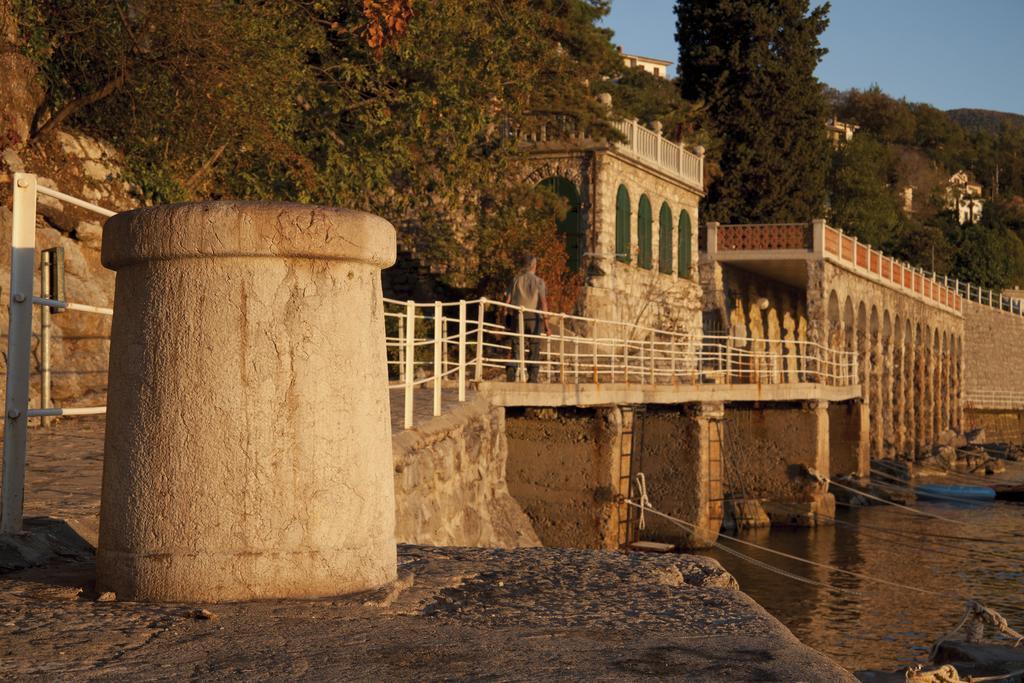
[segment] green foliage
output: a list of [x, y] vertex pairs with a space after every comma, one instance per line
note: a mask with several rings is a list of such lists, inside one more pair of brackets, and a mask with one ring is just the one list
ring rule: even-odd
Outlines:
[[220, 198], [290, 200], [356, 207], [383, 215], [398, 227], [400, 248], [429, 263], [446, 285], [499, 292], [519, 253], [541, 243], [553, 231], [560, 209], [523, 180], [516, 165], [523, 153], [512, 131], [547, 121], [570, 120], [579, 128], [608, 132], [607, 114], [588, 86], [622, 70], [608, 30], [596, 26], [609, 7], [607, 0], [437, 0], [409, 3], [356, 0], [285, 0], [281, 2], [190, 0], [17, 0], [22, 41], [45, 79], [47, 99], [38, 116], [41, 134], [66, 122], [113, 143], [125, 153], [129, 172], [153, 201]]
[[722, 143], [717, 151], [722, 175], [710, 186], [704, 214], [710, 219], [726, 222], [766, 222], [800, 220], [822, 212], [829, 161], [827, 140], [822, 125], [827, 113], [821, 85], [812, 74], [825, 52], [818, 39], [827, 26], [828, 2], [810, 11], [808, 0], [729, 0], [678, 0], [676, 5], [680, 82], [683, 98], [706, 103], [709, 126]]
[[[976, 110], [960, 110], [954, 117], [929, 105], [891, 98], [875, 86], [867, 90], [832, 94], [832, 107], [841, 120], [861, 126], [852, 143], [835, 156], [830, 189], [834, 223], [918, 266], [935, 269], [984, 287], [1004, 287], [1024, 281], [1024, 254], [1020, 237], [1024, 236], [1024, 215], [1019, 198], [1024, 191], [1024, 118]], [[986, 202], [979, 225], [960, 226], [954, 214], [945, 208], [945, 188], [949, 177], [960, 168], [969, 171], [985, 185]], [[909, 185], [914, 186], [915, 204], [913, 218], [892, 214], [896, 190]]]
[[893, 240], [899, 227], [900, 219], [897, 200], [889, 181], [892, 164], [887, 147], [879, 142], [869, 133], [856, 134], [852, 141], [834, 154], [830, 182], [831, 219], [832, 224], [880, 248], [887, 248]]

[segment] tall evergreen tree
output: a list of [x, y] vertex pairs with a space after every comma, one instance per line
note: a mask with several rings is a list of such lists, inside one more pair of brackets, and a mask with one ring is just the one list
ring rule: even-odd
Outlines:
[[810, 12], [808, 0], [678, 0], [676, 6], [681, 91], [685, 99], [705, 101], [709, 126], [722, 143], [710, 152], [718, 156], [722, 175], [710, 186], [704, 213], [708, 218], [725, 222], [761, 222], [806, 220], [822, 213], [829, 160], [828, 144], [823, 126], [827, 112], [822, 86], [813, 73], [826, 50], [820, 46], [819, 37], [828, 25], [828, 2]]

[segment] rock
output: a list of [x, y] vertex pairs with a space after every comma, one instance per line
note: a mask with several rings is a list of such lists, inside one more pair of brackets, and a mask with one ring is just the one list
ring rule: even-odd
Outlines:
[[771, 519], [759, 500], [733, 499], [726, 499], [725, 504], [725, 516], [723, 522], [724, 528], [741, 530], [755, 528], [765, 528], [771, 526]]
[[952, 446], [958, 434], [952, 430], [946, 430], [939, 433], [936, 438], [936, 444], [939, 446]]
[[82, 221], [75, 228], [74, 235], [84, 245], [92, 249], [99, 250], [102, 240], [102, 227], [98, 222], [88, 221]]
[[104, 591], [97, 596], [96, 601], [101, 602], [111, 602], [116, 601], [117, 597], [115, 593], [110, 591]]
[[204, 608], [197, 608], [192, 611], [190, 616], [195, 619], [200, 620], [216, 620], [217, 616], [216, 614]]
[[5, 148], [2, 153], [2, 157], [3, 161], [11, 172], [24, 172], [25, 168], [24, 163], [16, 151], [12, 148]]

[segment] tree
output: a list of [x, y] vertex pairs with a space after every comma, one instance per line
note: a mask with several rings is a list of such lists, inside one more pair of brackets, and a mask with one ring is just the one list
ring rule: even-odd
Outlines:
[[[39, 111], [37, 135], [69, 124], [112, 142], [124, 152], [133, 180], [155, 201], [210, 198], [289, 200], [355, 207], [381, 214], [398, 228], [400, 250], [428, 263], [445, 285], [494, 293], [505, 281], [521, 251], [533, 250], [554, 233], [558, 208], [536, 197], [537, 190], [521, 178], [523, 150], [516, 133], [533, 125], [567, 122], [576, 129], [611, 134], [605, 108], [597, 102], [590, 85], [619, 72], [622, 65], [607, 31], [596, 23], [608, 10], [608, 0], [430, 0], [303, 0], [214, 2], [210, 0], [18, 0], [22, 44], [44, 74], [48, 100]], [[547, 249], [553, 262], [564, 256]]]
[[678, 0], [676, 5], [681, 93], [689, 101], [704, 101], [710, 126], [722, 143], [718, 153], [722, 176], [710, 187], [705, 210], [707, 218], [727, 222], [761, 222], [805, 220], [822, 212], [829, 159], [829, 149], [823, 126], [827, 113], [822, 87], [813, 74], [824, 53], [818, 38], [828, 25], [828, 2], [811, 11], [807, 0]]
[[885, 249], [895, 237], [900, 221], [898, 202], [890, 181], [891, 162], [887, 148], [867, 133], [861, 133], [834, 154], [830, 186], [831, 220], [834, 225], [879, 248]]

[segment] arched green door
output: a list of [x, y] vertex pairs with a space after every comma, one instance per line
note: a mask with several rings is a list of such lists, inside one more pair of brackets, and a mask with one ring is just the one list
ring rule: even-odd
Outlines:
[[680, 213], [679, 223], [678, 246], [678, 268], [677, 273], [679, 278], [691, 278], [692, 240], [692, 230], [690, 217], [688, 211], [684, 209]]
[[631, 261], [631, 205], [628, 191], [624, 185], [619, 185], [616, 200], [616, 221], [615, 242], [616, 260], [627, 263]]
[[650, 202], [646, 195], [642, 195], [639, 202], [637, 227], [638, 237], [638, 265], [642, 268], [651, 269], [653, 264], [652, 235], [652, 210]]
[[672, 257], [673, 253], [673, 224], [671, 210], [666, 201], [661, 206], [659, 218], [659, 272], [666, 274], [671, 274], [673, 269]]
[[564, 241], [568, 259], [568, 265], [571, 270], [575, 271], [579, 269], [585, 247], [585, 241], [580, 209], [580, 198], [578, 190], [573, 182], [563, 177], [557, 176], [544, 179], [538, 185], [547, 189], [566, 200], [569, 209], [565, 216], [557, 225], [557, 229]]

